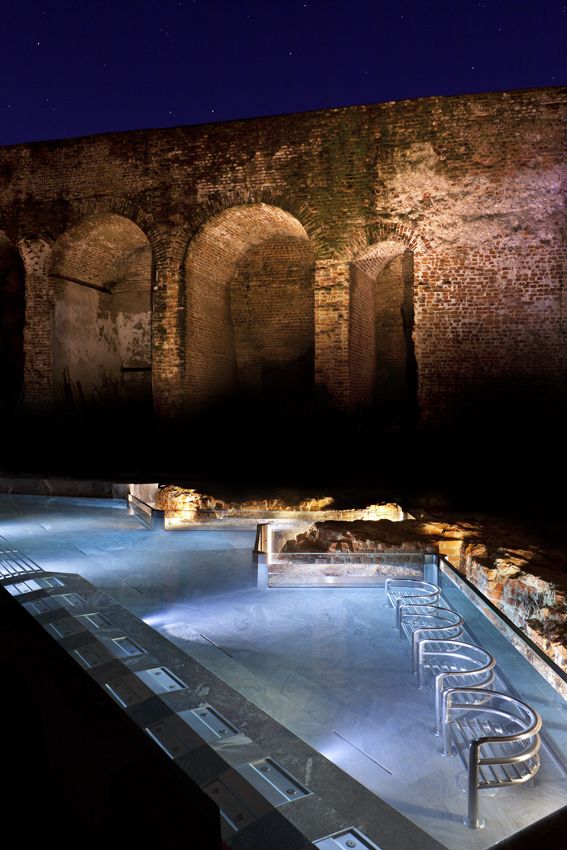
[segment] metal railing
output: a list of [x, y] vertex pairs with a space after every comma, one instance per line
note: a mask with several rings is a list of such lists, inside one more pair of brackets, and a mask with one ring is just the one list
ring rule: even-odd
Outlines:
[[479, 813], [479, 790], [486, 788], [493, 788], [524, 783], [532, 779], [540, 768], [539, 750], [541, 743], [539, 734], [542, 724], [539, 714], [527, 704], [512, 696], [495, 691], [470, 688], [452, 688], [444, 691], [442, 708], [443, 756], [453, 755], [456, 748], [467, 769], [468, 812], [463, 822], [472, 829], [482, 828], [486, 823]]

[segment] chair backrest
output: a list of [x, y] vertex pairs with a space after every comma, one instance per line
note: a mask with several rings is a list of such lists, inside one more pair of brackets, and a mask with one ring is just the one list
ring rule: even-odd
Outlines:
[[[471, 740], [479, 740], [478, 764], [489, 764], [512, 758], [517, 762], [530, 758], [539, 747], [539, 733], [542, 723], [539, 713], [526, 703], [516, 697], [501, 692], [484, 689], [458, 688], [446, 690], [443, 699], [443, 723], [448, 726], [462, 715], [467, 718], [467, 727], [470, 731], [475, 728], [471, 721], [476, 720], [485, 721], [477, 727], [485, 732], [477, 738], [471, 735]], [[501, 758], [482, 754], [483, 747], [487, 747], [492, 743], [497, 743], [501, 749]]]
[[467, 687], [472, 688], [485, 687], [492, 684], [494, 677], [495, 660], [488, 651], [481, 647], [457, 640], [445, 640], [425, 639], [418, 642], [417, 655], [417, 665], [418, 687], [422, 687], [425, 678], [428, 674], [435, 693], [435, 732], [441, 734], [442, 693], [449, 688]]
[[428, 665], [433, 667], [445, 680], [444, 687], [454, 687], [458, 686], [455, 682], [451, 683], [451, 678], [465, 677], [470, 688], [486, 682], [495, 665], [495, 660], [487, 650], [479, 646], [456, 640], [442, 640], [425, 638], [419, 641], [418, 652], [418, 670], [423, 671]]
[[400, 632], [405, 631], [412, 644], [412, 672], [416, 672], [418, 660], [418, 649], [419, 641], [427, 638], [451, 640], [462, 636], [464, 620], [459, 614], [451, 609], [428, 605], [417, 605], [410, 604], [400, 607]]
[[437, 603], [440, 597], [440, 588], [434, 584], [420, 580], [412, 579], [387, 579], [385, 585], [385, 593], [389, 604], [396, 608], [398, 626], [399, 624], [399, 609], [401, 605], [410, 600], [415, 604], [433, 604]]

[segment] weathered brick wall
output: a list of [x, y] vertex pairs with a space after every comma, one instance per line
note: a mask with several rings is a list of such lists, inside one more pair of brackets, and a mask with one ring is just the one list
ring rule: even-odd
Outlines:
[[350, 406], [352, 411], [360, 407], [367, 410], [373, 408], [384, 422], [408, 421], [415, 395], [415, 383], [413, 373], [414, 284], [413, 253], [402, 241], [384, 240], [375, 244], [354, 259], [351, 265], [349, 365]]
[[51, 301], [51, 332], [53, 401], [56, 408], [69, 410], [98, 409], [131, 403], [151, 394], [151, 356], [151, 249], [142, 231], [125, 217], [112, 214], [86, 216], [78, 225], [67, 230], [55, 243], [49, 269], [49, 282]]
[[566, 251], [543, 244], [517, 248], [490, 246], [440, 252], [420, 260], [416, 306], [418, 327], [425, 329], [416, 339], [422, 399], [427, 399], [421, 414], [435, 423], [447, 415], [449, 391], [458, 389], [459, 416], [469, 418], [506, 416], [511, 419], [533, 414], [529, 404], [543, 404], [542, 416], [549, 414], [549, 404], [562, 384], [564, 390], [567, 371], [567, 339], [561, 330], [560, 305], [563, 282], [561, 273]]
[[[0, 149], [0, 227], [21, 251], [26, 271], [26, 401], [41, 408], [51, 381], [50, 320], [53, 302], [44, 259], [55, 239], [90, 215], [112, 214], [134, 222], [150, 242], [153, 267], [152, 365], [154, 400], [160, 416], [175, 415], [191, 396], [207, 398], [225, 383], [234, 383], [234, 347], [221, 342], [232, 332], [227, 287], [245, 253], [268, 238], [290, 236], [291, 218], [312, 246], [316, 266], [314, 292], [315, 376], [333, 402], [347, 408], [368, 381], [349, 366], [350, 264], [365, 248], [396, 238], [413, 251], [415, 266], [415, 344], [421, 421], [445, 423], [465, 415], [471, 403], [505, 395], [547, 395], [565, 381], [565, 227], [565, 140], [567, 88], [546, 89], [398, 102], [215, 125], [122, 133]], [[272, 211], [252, 241], [246, 234], [251, 222], [237, 215], [228, 229], [216, 230], [216, 252], [209, 252], [212, 269], [201, 259], [202, 288], [192, 286], [191, 268], [200, 234], [225, 211], [249, 206]], [[219, 332], [218, 346], [205, 341]], [[231, 254], [223, 271], [224, 248]], [[194, 310], [196, 290], [202, 309]]]
[[151, 376], [152, 352], [151, 347], [152, 279], [152, 258], [150, 245], [143, 245], [125, 256], [124, 260], [115, 266], [115, 282], [112, 286], [112, 319], [116, 329], [118, 354], [121, 371], [121, 401], [130, 404], [134, 402], [151, 410], [152, 381]]
[[410, 305], [413, 286], [413, 266], [411, 254], [399, 254], [388, 262], [375, 281], [375, 361], [374, 402], [385, 418], [399, 418], [406, 404], [409, 390], [407, 373], [408, 347], [404, 325], [406, 314]]
[[349, 324], [350, 292], [350, 264], [322, 260], [316, 264], [315, 281], [315, 381], [325, 395], [322, 401], [342, 409], [350, 410]]
[[88, 216], [75, 227], [71, 228], [64, 233], [54, 246], [50, 274], [54, 275], [82, 277], [84, 281], [111, 288], [124, 274], [122, 267], [133, 251], [146, 246], [147, 240], [140, 229], [121, 215], [102, 215]]
[[276, 236], [247, 251], [231, 284], [231, 310], [239, 386], [249, 392], [279, 396], [282, 403], [293, 394], [308, 395], [314, 383], [314, 258], [312, 248], [308, 240], [291, 237]]
[[8, 410], [17, 402], [22, 387], [23, 373], [23, 330], [25, 305], [24, 282], [24, 272], [20, 256], [13, 244], [0, 232], [0, 411]]
[[117, 405], [120, 389], [120, 364], [116, 326], [113, 321], [111, 303], [112, 296], [95, 290], [56, 280], [51, 287], [54, 300], [52, 350], [53, 400], [57, 409], [74, 410], [96, 409], [103, 405]]
[[236, 384], [237, 367], [230, 313], [230, 295], [229, 282], [235, 271], [234, 259], [221, 237], [214, 232], [210, 237], [206, 232], [195, 239], [190, 248], [185, 268], [186, 273], [184, 314], [185, 320], [184, 332], [186, 371], [184, 378], [188, 404], [191, 409], [208, 403], [231, 392]]
[[115, 266], [116, 279], [111, 288], [113, 317], [117, 327], [119, 350], [121, 363], [125, 368], [151, 367], [151, 249], [147, 246], [142, 246], [126, 256], [123, 262]]
[[191, 242], [185, 267], [186, 375], [186, 408], [190, 410], [213, 402], [240, 390], [259, 392], [265, 383], [277, 384], [294, 380], [290, 372], [298, 372], [300, 382], [313, 384], [313, 249], [304, 229], [296, 219], [276, 207], [258, 204], [235, 206], [212, 218]]
[[350, 283], [349, 338], [349, 371], [350, 409], [353, 413], [361, 409], [364, 411], [370, 407], [373, 398], [376, 357], [376, 337], [375, 333], [376, 317], [376, 281], [372, 273], [354, 262], [351, 267]]
[[25, 318], [23, 332], [24, 360], [24, 378], [23, 403], [28, 412], [44, 415], [51, 410], [53, 395], [53, 345], [52, 322], [53, 294], [48, 275], [52, 252], [52, 244], [48, 239], [40, 238], [22, 238], [18, 244], [25, 270]]

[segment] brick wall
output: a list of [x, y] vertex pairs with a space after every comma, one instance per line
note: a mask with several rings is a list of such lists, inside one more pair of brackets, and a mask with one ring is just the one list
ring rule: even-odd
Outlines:
[[51, 319], [53, 302], [53, 296], [49, 280], [49, 269], [52, 253], [52, 244], [48, 239], [40, 237], [30, 238], [23, 237], [17, 244], [23, 261], [25, 276], [25, 316], [23, 334], [24, 360], [24, 387], [22, 397], [22, 409], [27, 413], [43, 416], [51, 412], [53, 400], [52, 366], [53, 362], [53, 340]]
[[419, 368], [419, 395], [424, 419], [438, 425], [449, 415], [452, 421], [457, 414], [462, 420], [503, 417], [510, 420], [535, 414], [531, 405], [542, 405], [541, 417], [547, 416], [559, 389], [564, 391], [567, 371], [567, 340], [561, 330], [560, 309], [564, 250], [545, 245], [519, 248], [489, 246], [442, 252], [420, 259], [416, 305], [416, 351]]
[[[116, 216], [134, 223], [151, 248], [153, 274], [152, 359], [154, 400], [160, 417], [178, 415], [189, 400], [208, 400], [236, 385], [238, 367], [229, 289], [245, 254], [271, 238], [308, 239], [315, 263], [314, 302], [315, 378], [328, 399], [341, 408], [353, 407], [368, 391], [370, 366], [364, 350], [364, 298], [358, 304], [350, 266], [369, 246], [396, 238], [414, 255], [415, 326], [413, 330], [421, 422], [433, 424], [468, 418], [470, 407], [490, 409], [494, 399], [547, 399], [565, 385], [565, 137], [567, 88], [556, 88], [405, 101], [205, 126], [119, 133], [0, 149], [0, 227], [20, 250], [26, 271], [26, 404], [45, 407], [51, 384], [52, 343], [48, 318], [52, 293], [42, 259], [65, 233], [93, 216]], [[104, 237], [91, 234], [74, 256], [74, 266], [88, 267], [105, 254]], [[303, 314], [297, 327], [298, 338], [308, 326]]]
[[4, 413], [12, 410], [18, 401], [23, 382], [23, 366], [24, 362], [23, 341], [24, 312], [25, 306], [24, 279], [24, 271], [21, 259], [15, 246], [0, 231], [0, 410]]
[[351, 267], [350, 285], [349, 371], [350, 409], [353, 413], [361, 409], [366, 410], [371, 407], [373, 401], [376, 361], [376, 280], [372, 273], [354, 262]]
[[413, 297], [413, 258], [409, 251], [392, 258], [377, 277], [375, 283], [375, 357], [374, 402], [383, 418], [401, 421], [404, 417], [404, 412], [411, 401], [412, 388], [408, 380], [408, 361], [410, 354], [408, 347], [408, 337], [411, 333], [413, 321], [412, 313]]
[[191, 243], [186, 266], [186, 398], [189, 409], [205, 405], [240, 390], [254, 393], [268, 391], [272, 396], [277, 384], [288, 391], [294, 379], [307, 390], [313, 382], [313, 249], [303, 227], [294, 217], [273, 206], [255, 204], [235, 206], [207, 222]]
[[152, 253], [149, 245], [145, 244], [124, 255], [124, 259], [116, 264], [114, 270], [115, 282], [112, 286], [112, 318], [116, 328], [118, 352], [121, 370], [121, 395], [123, 400], [152, 409], [152, 392], [151, 369], [152, 364], [151, 325], [152, 303]]
[[56, 408], [67, 410], [114, 408], [130, 403], [149, 403], [151, 394], [151, 249], [142, 231], [127, 218], [113, 214], [88, 216], [76, 226], [67, 230], [55, 244], [49, 269], [49, 278], [53, 399]]
[[276, 236], [250, 249], [241, 261], [231, 286], [231, 315], [234, 332], [238, 386], [247, 391], [266, 395], [283, 404], [293, 396], [308, 397], [314, 382], [314, 260], [312, 248], [308, 240], [296, 237]]
[[92, 289], [57, 280], [51, 289], [54, 299], [53, 321], [52, 356], [54, 403], [58, 409], [73, 410], [96, 409], [109, 405], [113, 406], [118, 403], [120, 388], [120, 364], [116, 326], [112, 316], [111, 303], [112, 296]]
[[344, 411], [350, 409], [349, 324], [350, 294], [350, 264], [323, 260], [316, 263], [315, 282], [315, 377], [316, 385], [321, 388], [324, 395], [322, 401]]
[[384, 422], [406, 421], [415, 402], [416, 390], [413, 377], [414, 279], [412, 252], [400, 241], [385, 240], [371, 246], [351, 263], [349, 365], [350, 409], [374, 409]]

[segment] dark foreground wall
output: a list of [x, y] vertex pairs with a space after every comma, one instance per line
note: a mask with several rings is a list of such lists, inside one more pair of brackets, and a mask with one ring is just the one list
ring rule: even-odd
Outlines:
[[412, 423], [444, 427], [556, 409], [565, 393], [567, 313], [564, 198], [567, 88], [551, 88], [380, 104], [204, 126], [119, 133], [0, 149], [0, 250], [6, 255], [5, 312], [18, 312], [16, 245], [22, 260], [25, 283], [25, 328], [16, 315], [1, 355], [12, 363], [6, 404], [16, 398], [14, 370], [23, 369], [17, 334], [25, 351], [20, 408], [27, 411], [133, 409], [170, 421], [237, 397], [296, 407], [300, 415], [318, 403], [357, 414], [371, 410], [383, 424]]

